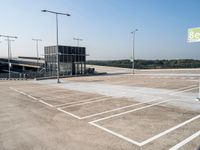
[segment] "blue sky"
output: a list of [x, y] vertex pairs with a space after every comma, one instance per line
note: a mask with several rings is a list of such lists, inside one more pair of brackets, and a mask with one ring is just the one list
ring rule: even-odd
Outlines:
[[[0, 16], [1, 20], [0, 27], [0, 34], [15, 35], [20, 37], [12, 43], [12, 52], [13, 56], [36, 56], [35, 44], [32, 40], [32, 38], [40, 38], [43, 40], [40, 44], [40, 55], [43, 55], [43, 47], [47, 45], [53, 45], [56, 43], [55, 20], [55, 16], [51, 14], [41, 12], [42, 9], [46, 9], [56, 11], [70, 13], [71, 17], [59, 16], [59, 44], [66, 45], [77, 45], [73, 38], [76, 37], [84, 39], [80, 46], [87, 46], [88, 59], [129, 59], [132, 54], [132, 36], [130, 33], [133, 29], [138, 28], [139, 30], [136, 35], [136, 45], [135, 49], [136, 59], [170, 59], [187, 58], [200, 59], [200, 43], [187, 44], [187, 29], [193, 27], [200, 27], [200, 21], [199, 12], [200, 0], [2, 0], [0, 6]], [[0, 56], [7, 56], [7, 44], [5, 40], [1, 38], [0, 49]]]

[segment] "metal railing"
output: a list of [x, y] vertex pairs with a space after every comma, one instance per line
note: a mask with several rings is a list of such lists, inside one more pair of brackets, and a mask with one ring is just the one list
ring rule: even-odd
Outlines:
[[[11, 73], [10, 75], [10, 79], [27, 79], [27, 75], [22, 73]], [[0, 77], [1, 81], [3, 79], [9, 79], [9, 73], [0, 73]]]

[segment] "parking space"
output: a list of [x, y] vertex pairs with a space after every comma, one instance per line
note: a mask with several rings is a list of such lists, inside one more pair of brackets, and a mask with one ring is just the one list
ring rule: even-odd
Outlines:
[[73, 104], [86, 102], [91, 101], [96, 101], [105, 97], [101, 95], [95, 95], [97, 94], [92, 95], [84, 94], [71, 94], [67, 95], [63, 95], [62, 97], [57, 96], [59, 97], [48, 97], [48, 100], [46, 97], [42, 98], [44, 97], [39, 98], [46, 102], [56, 107], [68, 105], [72, 105]]
[[98, 101], [92, 101], [84, 103], [71, 105], [70, 106], [62, 107], [62, 111], [63, 109], [64, 111], [72, 114], [78, 116], [77, 118], [82, 119], [84, 119], [100, 115], [107, 113], [116, 111], [122, 109], [130, 107], [128, 108], [130, 108], [134, 106], [139, 104], [139, 103], [135, 101], [131, 101], [127, 99], [123, 98], [112, 98], [108, 97]]
[[91, 101], [98, 101], [101, 99], [105, 98], [106, 96], [101, 95], [82, 92], [81, 91], [77, 93], [77, 91], [62, 89], [62, 88], [43, 85], [31, 85], [33, 86], [19, 87], [10, 87], [13, 89], [23, 94], [36, 100], [39, 100], [45, 104], [46, 104], [52, 107], [58, 107], [71, 105], [73, 104], [86, 102]]
[[[114, 83], [116, 84], [132, 86], [147, 87], [152, 88], [165, 89], [174, 90], [182, 87], [193, 86], [198, 86], [198, 82], [195, 82], [195, 83], [191, 81], [184, 81], [180, 79], [173, 79], [167, 78], [169, 79], [156, 77], [152, 78], [147, 77], [141, 78], [131, 79], [131, 77], [128, 78], [130, 79], [126, 78], [128, 79], [125, 79], [130, 81], [123, 81]], [[176, 82], [176, 84], [173, 83]], [[141, 81], [142, 78], [142, 83]]]
[[[90, 122], [92, 124], [96, 126], [101, 129], [130, 142], [139, 146], [142, 146], [151, 142], [162, 136], [163, 136], [184, 125], [200, 118], [200, 116], [198, 112], [193, 112], [181, 110], [176, 108], [172, 108], [161, 106], [156, 105], [152, 104], [154, 105], [148, 105], [142, 109], [134, 109], [130, 111], [104, 118]], [[159, 104], [161, 104], [162, 103], [160, 101]]]
[[172, 147], [170, 150], [174, 150], [178, 149], [181, 150], [188, 150], [194, 147], [198, 150], [200, 149], [200, 143], [199, 145], [200, 137], [200, 131], [199, 131], [195, 133], [179, 143]]
[[[72, 79], [64, 79], [60, 85], [52, 84], [48, 84], [42, 81], [33, 81], [25, 83], [25, 81], [16, 81], [8, 84], [6, 90], [0, 85], [4, 92], [0, 91], [0, 95], [5, 95], [5, 92], [9, 92], [9, 98], [1, 101], [2, 106], [1, 115], [5, 120], [8, 115], [8, 111], [11, 106], [16, 107], [15, 111], [19, 111], [16, 115], [15, 121], [11, 121], [17, 123], [17, 115], [24, 114], [19, 112], [25, 110], [32, 116], [31, 123], [35, 121], [39, 124], [43, 125], [47, 135], [49, 131], [53, 133], [52, 140], [59, 130], [57, 137], [61, 142], [63, 136], [74, 144], [69, 148], [73, 150], [73, 146], [81, 143], [83, 149], [88, 149], [89, 145], [95, 150], [104, 149], [118, 149], [155, 150], [160, 149], [167, 150], [185, 150], [192, 149], [196, 150], [200, 145], [200, 110], [199, 101], [195, 100], [198, 95], [199, 87], [198, 82], [188, 81], [197, 79], [193, 77], [182, 77], [180, 78], [168, 76], [142, 76], [137, 75], [131, 79], [129, 74], [110, 77], [83, 77]], [[35, 142], [33, 133], [31, 130], [31, 138]], [[12, 127], [12, 122], [7, 125]], [[28, 128], [25, 133], [32, 129]], [[45, 123], [42, 119], [46, 118]], [[39, 113], [36, 111], [38, 107]], [[108, 146], [112, 143], [112, 147]], [[26, 136], [29, 137], [28, 133]]]
[[[200, 111], [192, 111], [178, 108], [173, 106], [173, 103], [183, 103], [178, 99], [164, 99], [164, 97], [154, 97], [155, 99], [147, 92], [145, 96], [149, 98], [149, 101], [144, 102], [140, 102], [136, 99], [124, 98], [115, 98], [103, 95], [95, 94], [91, 94], [79, 91], [80, 92], [60, 88], [45, 86], [38, 87], [37, 86], [26, 86], [26, 88], [19, 88], [20, 90], [24, 90], [23, 93], [27, 92], [27, 95], [31, 94], [33, 96], [40, 97], [39, 101], [48, 106], [54, 107], [59, 111], [71, 116], [76, 119], [91, 119], [88, 123], [100, 130], [104, 130], [103, 131], [129, 143], [133, 144], [139, 147], [147, 147], [148, 144], [154, 143], [159, 142], [159, 140], [163, 141], [168, 136], [187, 125], [191, 128], [194, 121], [200, 121]], [[191, 143], [196, 143], [195, 140], [198, 132], [194, 132], [194, 135], [190, 137], [190, 134], [182, 135], [180, 141], [168, 143], [168, 148], [174, 149], [177, 147], [181, 147], [187, 145], [185, 141], [190, 144], [191, 139], [195, 141]], [[172, 95], [170, 96], [181, 94], [187, 92], [198, 93], [197, 88], [198, 89], [196, 85], [191, 85], [177, 89], [173, 92], [167, 94]], [[200, 130], [200, 127], [196, 127], [192, 129]], [[138, 93], [145, 92], [145, 91], [136, 91], [138, 95]], [[53, 96], [55, 91], [58, 95]], [[42, 90], [37, 89], [42, 87]], [[177, 134], [175, 134], [176, 138]]]
[[59, 96], [61, 94], [73, 94], [74, 92], [70, 90], [60, 89], [59, 89], [56, 87], [45, 85], [36, 85], [32, 86], [18, 87], [16, 87], [17, 90], [22, 91], [25, 93], [38, 97], [43, 96], [52, 97]]
[[[200, 122], [200, 117], [199, 102], [195, 102], [194, 98], [197, 96], [199, 89], [198, 78], [192, 77], [183, 77], [179, 78], [175, 77], [165, 77], [153, 76], [149, 81], [149, 77], [142, 78], [142, 81], [138, 79], [129, 79], [112, 82], [113, 81], [105, 82], [111, 84], [142, 87], [149, 88], [150, 86], [151, 90], [144, 89], [136, 90], [135, 93], [143, 95], [150, 96], [154, 95], [155, 97], [163, 99], [160, 101], [155, 101], [151, 103], [145, 103], [141, 105], [137, 105], [132, 107], [127, 107], [130, 109], [123, 109], [123, 111], [114, 113], [97, 118], [92, 119], [89, 123], [94, 126], [100, 130], [102, 130], [106, 133], [132, 144], [145, 149], [158, 149], [159, 146], [161, 150], [162, 149], [169, 149], [173, 150], [181, 148], [184, 149], [191, 149], [191, 147], [195, 147], [195, 148], [199, 146], [199, 134], [200, 126], [196, 125]], [[92, 104], [92, 103], [84, 106], [74, 106], [65, 108], [65, 111], [69, 112], [77, 116], [79, 116], [78, 119], [85, 119], [84, 117], [85, 115], [91, 117], [102, 114], [98, 110], [98, 105]], [[106, 108], [107, 104], [102, 102], [105, 106], [100, 106], [100, 108]], [[185, 106], [183, 110], [176, 105]], [[159, 89], [164, 89], [169, 90], [165, 92]], [[159, 94], [156, 96], [156, 88]], [[85, 114], [86, 111], [90, 114]], [[159, 97], [162, 92], [164, 93]], [[169, 80], [166, 83], [166, 79]], [[171, 137], [171, 139], [167, 138]]]

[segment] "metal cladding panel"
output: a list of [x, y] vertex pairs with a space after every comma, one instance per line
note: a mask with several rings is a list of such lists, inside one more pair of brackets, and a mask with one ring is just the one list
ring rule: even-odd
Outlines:
[[70, 63], [77, 62], [85, 62], [86, 60], [85, 56], [86, 57], [85, 51], [86, 53], [85, 47], [81, 47], [65, 46], [59, 46], [59, 53], [62, 53], [59, 56], [59, 61], [62, 62]]
[[59, 61], [60, 75], [70, 75], [83, 74], [85, 71], [85, 67], [82, 67], [85, 65], [86, 61], [86, 48], [84, 47], [65, 46], [63, 46], [59, 45], [58, 48], [58, 53], [57, 52], [57, 47], [55, 46], [48, 46], [44, 48], [45, 56], [45, 61], [48, 67], [47, 66], [47, 71], [51, 74], [56, 74], [57, 68], [57, 55], [59, 53]]

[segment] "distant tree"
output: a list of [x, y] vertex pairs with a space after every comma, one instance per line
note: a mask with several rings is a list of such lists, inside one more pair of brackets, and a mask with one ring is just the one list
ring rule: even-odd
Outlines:
[[[135, 60], [135, 68], [140, 69], [152, 69], [173, 68], [196, 68], [200, 67], [200, 60], [184, 59], [179, 59], [175, 60]], [[106, 66], [120, 67], [125, 68], [132, 68], [132, 62], [130, 60], [126, 59], [124, 60], [106, 60], [108, 61], [95, 60], [87, 61], [87, 64], [97, 65]]]

